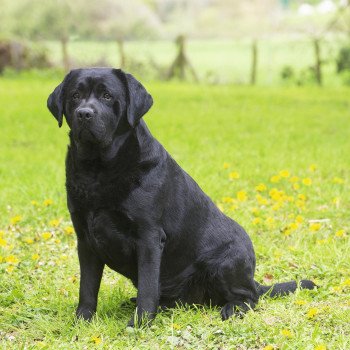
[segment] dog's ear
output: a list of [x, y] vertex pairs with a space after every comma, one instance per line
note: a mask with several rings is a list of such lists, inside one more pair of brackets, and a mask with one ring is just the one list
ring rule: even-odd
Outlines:
[[60, 128], [62, 126], [63, 118], [63, 108], [64, 100], [63, 102], [64, 90], [65, 84], [70, 73], [69, 73], [64, 79], [61, 84], [59, 84], [49, 96], [47, 102], [47, 106], [49, 110], [56, 119]]
[[146, 114], [153, 104], [153, 100], [151, 95], [147, 92], [143, 85], [139, 82], [130, 74], [124, 72], [120, 69], [113, 69], [114, 73], [122, 80], [126, 88], [127, 98], [127, 116], [128, 122], [130, 126], [135, 127], [144, 114]]

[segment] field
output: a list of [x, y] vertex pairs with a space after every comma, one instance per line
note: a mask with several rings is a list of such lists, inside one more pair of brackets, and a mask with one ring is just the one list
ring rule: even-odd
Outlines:
[[[203, 81], [213, 83], [227, 83], [244, 84], [250, 81], [251, 57], [251, 40], [244, 39], [188, 40], [186, 47], [187, 54], [199, 77]], [[315, 64], [313, 41], [307, 36], [300, 36], [292, 37], [284, 35], [265, 38], [258, 41], [258, 54], [257, 85], [272, 86], [283, 83], [281, 76], [282, 69], [286, 66], [293, 67], [296, 79], [301, 79], [304, 84], [310, 84], [306, 70]], [[135, 69], [145, 78], [153, 78], [155, 73], [151, 66], [155, 65], [162, 70], [167, 71], [176, 56], [176, 45], [170, 40], [157, 40], [155, 41], [126, 41], [124, 46], [127, 59], [127, 67], [135, 73]], [[116, 43], [107, 41], [93, 42], [76, 41], [72, 40], [69, 44], [68, 50], [73, 66], [92, 65], [111, 65], [115, 67], [119, 67], [119, 55]], [[342, 84], [342, 79], [335, 74], [336, 69], [334, 61], [338, 54], [339, 47], [345, 43], [339, 37], [325, 37], [321, 44], [321, 54], [323, 62], [323, 69], [324, 85], [329, 86], [338, 86]], [[57, 42], [46, 42], [49, 58], [55, 65], [62, 65], [61, 49]]]
[[293, 295], [276, 299], [262, 298], [255, 311], [249, 311], [244, 318], [221, 322], [219, 309], [182, 306], [159, 314], [150, 328], [126, 329], [126, 324], [135, 307], [128, 299], [136, 294], [131, 283], [116, 273], [106, 268], [102, 283], [97, 314], [92, 323], [88, 324], [73, 318], [78, 296], [79, 272], [75, 239], [65, 202], [64, 177], [64, 162], [67, 140], [67, 127], [58, 128], [56, 122], [46, 109], [46, 99], [59, 80], [29, 78], [0, 79], [0, 118], [1, 132], [0, 155], [0, 347], [4, 349], [205, 349], [349, 349], [350, 289], [349, 193], [350, 145], [350, 90], [345, 88], [288, 87], [284, 89], [269, 87], [212, 86], [172, 83], [151, 83], [146, 85], [154, 97], [155, 103], [146, 120], [152, 132], [186, 171], [190, 173], [222, 210], [245, 227], [251, 236], [257, 255], [257, 281], [267, 284], [294, 279], [311, 278], [320, 288], [314, 291], [298, 291]]

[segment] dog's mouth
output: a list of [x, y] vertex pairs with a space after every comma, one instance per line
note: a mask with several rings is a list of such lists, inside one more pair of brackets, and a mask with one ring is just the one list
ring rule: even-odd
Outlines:
[[94, 134], [90, 129], [86, 128], [82, 128], [78, 133], [78, 140], [82, 142], [87, 142], [98, 143], [98, 141], [95, 135]]

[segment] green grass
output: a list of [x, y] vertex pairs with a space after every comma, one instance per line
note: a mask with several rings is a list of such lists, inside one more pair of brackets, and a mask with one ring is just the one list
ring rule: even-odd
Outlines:
[[[46, 109], [46, 98], [59, 81], [31, 79], [0, 79], [0, 118], [1, 132], [0, 155], [0, 275], [0, 329], [1, 347], [5, 349], [78, 349], [87, 348], [142, 349], [261, 349], [269, 345], [276, 349], [323, 349], [349, 349], [350, 290], [349, 243], [349, 183], [350, 112], [349, 89], [288, 88], [284, 89], [152, 83], [146, 85], [154, 97], [155, 103], [146, 120], [152, 132], [175, 158], [228, 215], [234, 218], [246, 228], [252, 238], [257, 256], [257, 280], [264, 283], [305, 278], [313, 279], [321, 288], [316, 291], [298, 291], [294, 295], [273, 300], [264, 297], [255, 311], [251, 311], [243, 318], [221, 322], [218, 309], [180, 307], [159, 314], [150, 328], [127, 330], [125, 326], [134, 308], [127, 300], [136, 294], [129, 281], [107, 268], [102, 282], [97, 315], [91, 324], [74, 320], [74, 313], [77, 302], [79, 274], [74, 234], [69, 234], [70, 221], [65, 202], [64, 177], [64, 162], [67, 140], [67, 126], [59, 129], [56, 122]], [[261, 183], [268, 187], [258, 202], [256, 186]], [[270, 178], [282, 171], [288, 176], [272, 184]], [[293, 189], [292, 176], [297, 176], [299, 188]], [[308, 221], [328, 219], [314, 225]], [[233, 172], [240, 174], [238, 179], [229, 179], [234, 176]]]

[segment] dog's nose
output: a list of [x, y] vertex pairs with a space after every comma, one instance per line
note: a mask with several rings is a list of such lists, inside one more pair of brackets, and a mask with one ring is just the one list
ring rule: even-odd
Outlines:
[[94, 113], [94, 111], [90, 108], [81, 108], [77, 110], [77, 116], [79, 121], [88, 120], [89, 120], [93, 117]]

